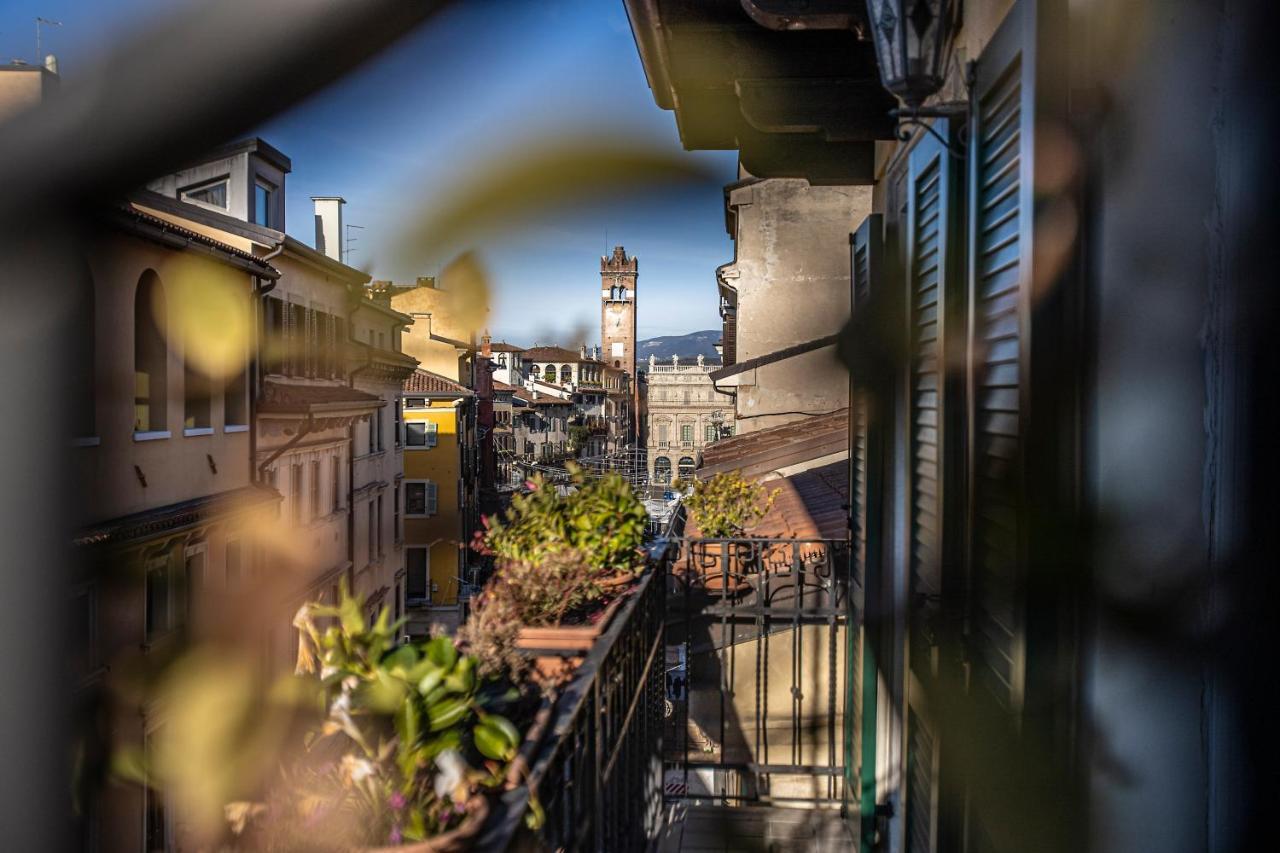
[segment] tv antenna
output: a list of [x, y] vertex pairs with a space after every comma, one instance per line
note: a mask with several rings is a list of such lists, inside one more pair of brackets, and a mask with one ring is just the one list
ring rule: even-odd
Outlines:
[[42, 26], [62, 27], [64, 25], [60, 21], [56, 21], [37, 16], [35, 19], [36, 37], [36, 45], [37, 49], [36, 60], [37, 65], [43, 64], [44, 58], [42, 47]]
[[351, 235], [351, 229], [364, 230], [364, 226], [349, 223], [344, 225], [346, 229], [345, 242], [342, 254], [343, 263], [346, 263], [349, 256], [353, 250], [351, 246], [354, 242], [358, 242], [358, 238]]

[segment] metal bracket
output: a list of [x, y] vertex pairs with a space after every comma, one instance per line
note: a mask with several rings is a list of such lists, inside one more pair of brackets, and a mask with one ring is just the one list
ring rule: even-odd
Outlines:
[[898, 139], [903, 142], [909, 141], [911, 137], [910, 126], [918, 126], [933, 136], [953, 157], [963, 160], [967, 154], [963, 145], [955, 145], [945, 138], [924, 119], [932, 118], [961, 119], [961, 127], [968, 122], [969, 104], [965, 102], [954, 102], [927, 107], [905, 107], [891, 110], [890, 115], [898, 121], [896, 133]]

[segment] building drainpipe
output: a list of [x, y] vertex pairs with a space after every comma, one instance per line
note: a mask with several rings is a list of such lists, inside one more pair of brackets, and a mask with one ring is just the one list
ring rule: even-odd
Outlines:
[[[264, 280], [260, 277], [255, 277], [255, 283], [253, 309], [255, 316], [253, 322], [254, 339], [248, 368], [248, 374], [253, 385], [249, 394], [249, 474], [251, 483], [258, 483], [262, 482], [261, 469], [256, 463], [258, 428], [256, 421], [263, 382], [261, 350], [264, 337], [263, 322], [264, 314], [263, 307], [268, 294], [276, 287], [277, 282], [273, 280]], [[283, 242], [263, 256], [261, 260], [268, 263], [284, 251], [284, 244]]]

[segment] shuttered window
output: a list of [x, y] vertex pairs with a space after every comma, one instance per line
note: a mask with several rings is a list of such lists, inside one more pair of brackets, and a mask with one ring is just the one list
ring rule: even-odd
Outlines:
[[1023, 408], [1026, 360], [1027, 270], [1031, 244], [1030, 113], [1032, 76], [1024, 73], [1023, 46], [1030, 14], [1024, 1], [1012, 10], [978, 62], [969, 169], [970, 211], [970, 344], [971, 454], [969, 459], [972, 501], [970, 541], [971, 610], [970, 641], [975, 683], [1004, 707], [1015, 709], [1021, 704], [1024, 660], [1022, 616], [1019, 589], [1019, 541], [1023, 525], [1019, 506], [1025, 434]]
[[933, 843], [936, 827], [936, 740], [922, 718], [913, 711], [909, 711], [907, 725], [906, 779], [907, 779], [905, 832], [907, 853], [933, 853]]
[[[909, 155], [908, 187], [906, 308], [909, 366], [907, 378], [908, 430], [908, 550], [912, 611], [909, 655], [912, 667], [925, 680], [933, 674], [933, 651], [937, 644], [935, 632], [943, 581], [944, 509], [943, 496], [947, 409], [946, 379], [950, 365], [943, 362], [956, 283], [952, 273], [951, 228], [954, 199], [951, 157], [935, 136], [923, 134]], [[948, 133], [946, 122], [938, 121], [934, 129], [945, 137]]]
[[[875, 739], [863, 734], [874, 725], [875, 667], [866, 642], [865, 615], [868, 593], [868, 572], [879, 562], [878, 537], [871, 533], [879, 524], [878, 505], [879, 485], [878, 436], [873, 429], [874, 392], [866, 383], [850, 378], [849, 458], [851, 562], [849, 655], [850, 665], [846, 698], [849, 708], [846, 741], [847, 795], [853, 803], [861, 801], [860, 811], [870, 817], [875, 802]], [[871, 296], [879, 281], [883, 238], [883, 216], [874, 213], [867, 216], [850, 239], [851, 295], [852, 313], [856, 319], [861, 311], [869, 311]]]

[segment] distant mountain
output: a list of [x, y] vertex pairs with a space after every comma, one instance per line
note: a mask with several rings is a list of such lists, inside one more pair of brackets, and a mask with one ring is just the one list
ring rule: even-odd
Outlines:
[[656, 356], [659, 361], [668, 361], [677, 354], [682, 360], [694, 361], [700, 353], [709, 362], [718, 363], [720, 359], [715, 350], [714, 344], [721, 338], [721, 330], [704, 330], [681, 335], [660, 336], [637, 341], [637, 359], [642, 370], [646, 367], [650, 355]]

